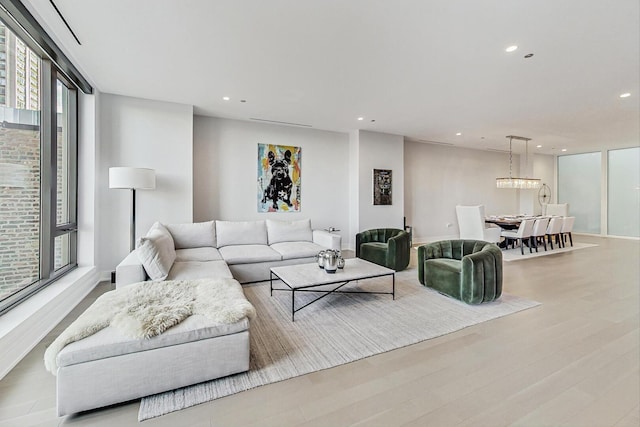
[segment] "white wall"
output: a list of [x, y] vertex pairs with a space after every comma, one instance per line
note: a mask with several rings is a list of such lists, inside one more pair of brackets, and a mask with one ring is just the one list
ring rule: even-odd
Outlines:
[[[194, 183], [194, 221], [203, 221], [215, 219], [228, 220], [253, 220], [269, 218], [281, 220], [311, 219], [313, 227], [320, 229], [332, 226], [341, 230], [343, 242], [348, 238], [349, 214], [348, 161], [349, 139], [347, 134], [310, 129], [199, 116], [194, 116], [194, 163], [193, 175]], [[301, 146], [301, 211], [296, 213], [257, 213], [257, 167], [258, 143]]]
[[[551, 199], [548, 203], [556, 203], [557, 198], [556, 183], [556, 156], [548, 155], [537, 155], [534, 156], [533, 173], [533, 177], [541, 179], [541, 182], [549, 187], [551, 191]], [[542, 213], [542, 209], [538, 195], [538, 190], [534, 191], [535, 203], [535, 214], [538, 215]]]
[[349, 133], [349, 168], [348, 175], [349, 197], [349, 227], [348, 240], [343, 240], [343, 244], [350, 249], [355, 249], [355, 234], [360, 230], [359, 221], [359, 190], [360, 186], [359, 171], [359, 131], [356, 130]]
[[100, 207], [97, 238], [99, 251], [97, 266], [100, 271], [112, 271], [129, 251], [129, 230], [131, 199], [130, 190], [108, 189], [108, 168], [114, 166], [142, 167], [156, 169], [156, 189], [152, 191], [136, 191], [137, 206], [136, 237], [144, 236], [154, 221], [169, 222], [191, 222], [193, 218], [193, 106], [148, 100], [101, 93], [98, 109], [99, 124], [99, 168], [97, 174], [97, 200]]
[[[413, 226], [414, 242], [422, 242], [448, 238], [456, 238], [459, 234], [455, 209], [455, 205], [469, 205], [484, 204], [486, 215], [517, 213], [519, 208], [519, 190], [497, 189], [495, 183], [496, 176], [508, 176], [509, 154], [429, 144], [405, 140], [404, 145], [405, 175], [405, 212], [408, 224]], [[518, 173], [518, 162], [514, 160], [514, 176]]]
[[77, 261], [79, 266], [94, 266], [96, 262], [96, 252], [97, 242], [95, 235], [97, 214], [95, 193], [96, 187], [97, 155], [96, 151], [98, 134], [96, 115], [97, 101], [100, 95], [96, 90], [94, 95], [87, 95], [78, 90], [78, 217]]
[[[357, 229], [351, 231], [353, 236], [360, 231], [376, 228], [403, 228], [404, 206], [404, 141], [403, 136], [365, 131], [359, 131], [357, 145], [358, 191], [358, 196]], [[387, 169], [392, 170], [392, 205], [373, 205], [373, 169]], [[349, 166], [354, 167], [353, 163]]]
[[[521, 176], [540, 179], [542, 184], [548, 185], [551, 190], [551, 200], [548, 200], [547, 203], [554, 203], [556, 195], [555, 186], [555, 179], [556, 171], [555, 164], [556, 160], [555, 156], [536, 154], [528, 156], [529, 166], [525, 169], [526, 156], [520, 156], [520, 160], [521, 170], [530, 170], [528, 174], [522, 173]], [[519, 192], [519, 209], [517, 213], [521, 214], [538, 215], [542, 214], [542, 206], [538, 196], [539, 190], [515, 190]]]

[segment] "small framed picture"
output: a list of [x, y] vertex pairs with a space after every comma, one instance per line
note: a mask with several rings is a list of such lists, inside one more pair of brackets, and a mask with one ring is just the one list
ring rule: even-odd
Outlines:
[[392, 170], [380, 169], [373, 169], [373, 205], [392, 205]]

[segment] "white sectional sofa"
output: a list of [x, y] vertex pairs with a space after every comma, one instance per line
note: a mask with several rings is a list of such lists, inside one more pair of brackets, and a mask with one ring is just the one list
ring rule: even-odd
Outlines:
[[[287, 221], [266, 220], [254, 221], [213, 221], [190, 224], [167, 224], [166, 228], [173, 239], [175, 250], [175, 257], [168, 256], [168, 267], [167, 280], [206, 278], [207, 277], [233, 277], [242, 284], [268, 280], [270, 268], [274, 266], [314, 262], [318, 252], [324, 249], [340, 250], [341, 236], [322, 230], [312, 230], [310, 220]], [[128, 255], [116, 268], [116, 287], [147, 280], [149, 276], [141, 260], [140, 247]]]
[[[57, 355], [57, 411], [59, 416], [101, 407], [249, 370], [249, 320], [245, 318], [233, 324], [216, 323], [201, 315], [193, 315], [161, 334], [149, 339], [130, 338], [111, 325], [90, 336], [65, 346]], [[214, 221], [191, 224], [154, 224], [135, 250], [124, 259], [116, 269], [116, 288], [147, 280], [182, 280], [216, 278], [233, 278], [242, 283], [268, 280], [271, 266], [315, 261], [315, 255], [324, 248], [340, 249], [340, 236], [319, 230], [312, 230], [309, 220], [289, 222], [267, 220], [246, 222]]]

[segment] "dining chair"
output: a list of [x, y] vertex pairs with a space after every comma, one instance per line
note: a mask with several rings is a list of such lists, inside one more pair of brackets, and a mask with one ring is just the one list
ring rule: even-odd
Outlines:
[[485, 213], [483, 205], [469, 206], [461, 206], [456, 206], [456, 210], [461, 240], [480, 240], [492, 243], [498, 243], [500, 240], [500, 235], [501, 229], [498, 227], [485, 228]]
[[[520, 241], [521, 254], [524, 255], [523, 245], [525, 239], [530, 239], [531, 237], [535, 221], [535, 219], [523, 219], [517, 231], [502, 231], [501, 236], [506, 238], [506, 247], [508, 247], [510, 242], [515, 242]], [[532, 252], [531, 243], [529, 245], [530, 254]]]
[[546, 235], [548, 241], [552, 250], [553, 250], [553, 239], [555, 238], [559, 248], [563, 247], [562, 246], [560, 236], [564, 220], [562, 217], [552, 217], [547, 228]]
[[558, 204], [544, 204], [542, 207], [542, 214], [545, 216], [561, 216], [563, 217], [568, 216], [569, 207], [569, 203], [562, 203]]
[[573, 246], [572, 237], [572, 231], [575, 219], [575, 217], [567, 217], [563, 218], [563, 223], [560, 235], [563, 246], [565, 246], [566, 241], [566, 237], [568, 236], [570, 241], [571, 246]]
[[542, 242], [545, 251], [547, 251], [546, 238], [545, 240], [546, 233], [550, 218], [546, 217], [542, 217], [535, 220], [535, 221], [531, 237], [531, 241], [535, 248], [536, 252], [538, 252], [538, 246], [539, 242]]

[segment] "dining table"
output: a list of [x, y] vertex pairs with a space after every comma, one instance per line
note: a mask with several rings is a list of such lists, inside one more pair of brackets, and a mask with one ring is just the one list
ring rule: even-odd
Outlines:
[[532, 218], [527, 216], [490, 216], [485, 218], [485, 223], [495, 224], [502, 228], [506, 230], [511, 230], [518, 229], [523, 219]]

